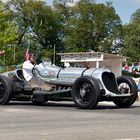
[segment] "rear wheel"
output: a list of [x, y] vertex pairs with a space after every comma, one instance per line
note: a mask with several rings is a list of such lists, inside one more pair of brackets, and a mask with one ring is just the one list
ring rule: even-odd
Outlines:
[[137, 92], [137, 87], [135, 82], [132, 78], [123, 76], [121, 76], [117, 78], [118, 88], [120, 91], [121, 92], [124, 94], [132, 94], [132, 96], [124, 98], [118, 98], [113, 100], [114, 103], [119, 107], [128, 107], [130, 106], [136, 101], [138, 93]]
[[46, 102], [33, 101], [31, 102], [35, 105], [42, 105]]
[[9, 102], [12, 91], [12, 84], [11, 80], [6, 77], [1, 75], [0, 78], [0, 104], [3, 105], [8, 104], [8, 102]]
[[35, 90], [33, 93], [33, 97], [32, 101], [34, 105], [42, 105], [48, 101], [48, 98], [45, 94], [44, 96], [40, 90]]
[[76, 80], [73, 86], [72, 91], [72, 97], [75, 104], [80, 108], [86, 109], [90, 109], [94, 107], [96, 107], [97, 104], [99, 100], [100, 94], [100, 89], [98, 83], [96, 79], [92, 77], [90, 77], [84, 76], [86, 77], [81, 77]]
[[33, 99], [32, 102], [34, 105], [42, 105], [48, 102], [48, 97], [46, 96], [44, 97], [39, 97], [38, 100], [36, 96], [36, 99]]

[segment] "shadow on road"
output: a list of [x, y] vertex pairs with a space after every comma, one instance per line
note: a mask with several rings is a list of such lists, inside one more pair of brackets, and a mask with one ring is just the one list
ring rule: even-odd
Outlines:
[[[44, 104], [38, 105], [36, 105], [31, 102], [25, 102], [14, 101], [10, 102], [7, 106], [20, 106], [18, 105], [23, 106], [28, 106], [35, 107], [39, 107], [43, 108], [41, 107], [54, 108], [52, 107], [59, 108], [69, 108], [74, 109], [72, 108], [80, 109], [78, 108], [77, 108], [73, 102], [48, 102]], [[98, 110], [113, 109], [126, 109], [139, 108], [140, 106], [140, 105], [135, 104], [132, 106], [128, 108], [120, 108], [116, 106], [116, 105], [111, 102], [104, 102], [106, 103], [98, 102], [100, 103], [96, 106], [97, 107], [89, 110]]]

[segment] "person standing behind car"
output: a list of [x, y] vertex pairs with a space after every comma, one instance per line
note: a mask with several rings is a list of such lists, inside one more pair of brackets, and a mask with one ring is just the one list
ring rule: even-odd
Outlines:
[[135, 74], [138, 69], [136, 63], [132, 63], [131, 69], [133, 74]]

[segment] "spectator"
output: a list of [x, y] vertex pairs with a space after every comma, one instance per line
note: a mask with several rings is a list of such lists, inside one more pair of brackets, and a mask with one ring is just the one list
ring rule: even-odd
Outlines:
[[134, 63], [133, 62], [131, 67], [132, 73], [134, 73], [135, 74], [138, 69], [136, 64]]
[[137, 67], [139, 72], [140, 72], [140, 62], [139, 62]]
[[129, 71], [130, 68], [129, 67], [127, 63], [125, 63], [124, 69], [125, 71]]
[[140, 80], [139, 78], [138, 87], [138, 91], [140, 91]]

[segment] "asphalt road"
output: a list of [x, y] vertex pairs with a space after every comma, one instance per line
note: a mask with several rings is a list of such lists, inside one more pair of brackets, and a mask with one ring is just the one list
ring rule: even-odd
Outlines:
[[45, 105], [41, 106], [35, 106], [30, 103], [14, 102], [10, 104], [5, 106], [0, 106], [0, 140], [121, 140], [119, 139], [128, 140], [140, 140], [140, 103], [136, 102], [132, 107], [125, 109], [121, 109], [110, 103], [105, 102], [98, 105], [96, 109], [88, 110], [77, 109], [72, 102], [56, 102], [58, 103], [51, 102]]

